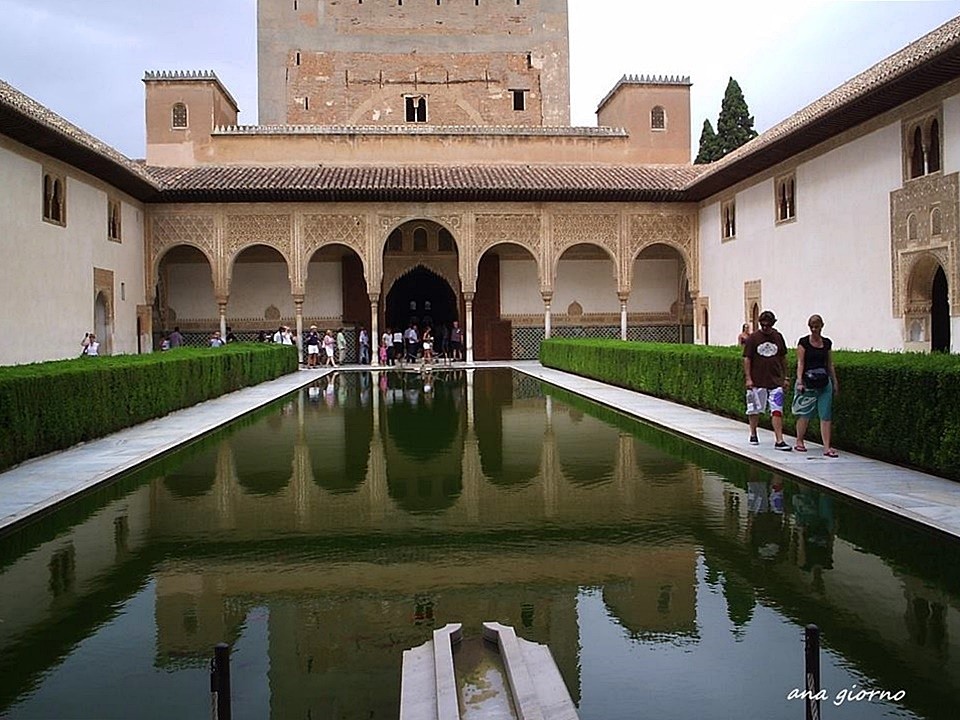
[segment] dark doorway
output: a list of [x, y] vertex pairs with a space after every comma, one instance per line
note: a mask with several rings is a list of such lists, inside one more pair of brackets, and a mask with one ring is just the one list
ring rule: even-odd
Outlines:
[[948, 284], [943, 268], [938, 266], [933, 279], [931, 295], [931, 350], [935, 352], [950, 352], [950, 318], [948, 298]]
[[426, 325], [437, 327], [441, 324], [449, 324], [459, 319], [456, 297], [447, 281], [435, 273], [423, 267], [419, 266], [397, 280], [387, 295], [385, 310], [385, 325], [391, 328], [405, 328], [414, 322], [422, 328]]

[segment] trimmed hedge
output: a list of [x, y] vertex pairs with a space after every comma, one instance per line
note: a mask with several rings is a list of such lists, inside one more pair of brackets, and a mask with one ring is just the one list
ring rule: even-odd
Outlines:
[[299, 367], [294, 347], [268, 344], [238, 343], [221, 348], [181, 348], [161, 353], [76, 359], [0, 368], [0, 471], [27, 459], [72, 446], [209, 399], [295, 371]]
[[[893, 463], [905, 465], [960, 481], [960, 355], [837, 351], [833, 353], [841, 391], [834, 399], [834, 446]], [[740, 348], [622, 341], [550, 339], [540, 345], [541, 364], [737, 419], [745, 419], [743, 367]], [[792, 349], [787, 358], [787, 374], [795, 380], [796, 356]], [[792, 435], [796, 421], [787, 409], [784, 427]], [[814, 421], [807, 436], [817, 439], [820, 429]]]

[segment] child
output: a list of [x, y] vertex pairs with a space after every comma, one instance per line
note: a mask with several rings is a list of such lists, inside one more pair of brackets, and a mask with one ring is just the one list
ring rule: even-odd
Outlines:
[[379, 355], [379, 361], [381, 365], [387, 365], [388, 357], [388, 350], [386, 344], [383, 342], [381, 342], [378, 353]]

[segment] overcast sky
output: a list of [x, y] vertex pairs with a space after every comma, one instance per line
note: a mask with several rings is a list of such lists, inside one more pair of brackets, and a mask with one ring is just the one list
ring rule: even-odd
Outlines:
[[[729, 76], [741, 85], [758, 130], [762, 132], [853, 76], [960, 13], [960, 0], [893, 2], [843, 2], [820, 0], [750, 0], [641, 2], [637, 0], [568, 0], [570, 19], [571, 109], [573, 125], [596, 125], [595, 107], [623, 74], [683, 75], [692, 78], [692, 146], [694, 155], [704, 118], [715, 124]], [[240, 123], [256, 124], [256, 0], [0, 0], [0, 78], [134, 159], [144, 155], [143, 87], [140, 81], [145, 70], [214, 70], [241, 106]]]

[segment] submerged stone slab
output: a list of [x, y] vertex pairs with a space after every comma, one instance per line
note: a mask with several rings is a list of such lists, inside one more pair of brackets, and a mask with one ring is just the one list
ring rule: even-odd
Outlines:
[[[519, 638], [512, 627], [487, 621], [483, 626], [483, 639], [496, 646], [503, 663], [508, 684], [509, 700], [517, 720], [578, 720], [576, 709], [548, 647]], [[419, 646], [403, 652], [400, 720], [460, 720], [460, 692], [454, 666], [454, 646], [462, 641], [461, 624], [450, 624], [434, 632], [433, 639]]]

